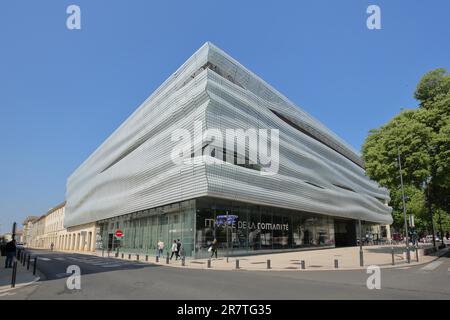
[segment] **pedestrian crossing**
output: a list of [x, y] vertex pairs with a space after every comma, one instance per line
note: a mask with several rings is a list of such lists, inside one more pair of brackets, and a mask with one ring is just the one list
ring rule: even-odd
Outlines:
[[434, 261], [421, 268], [422, 271], [432, 271], [439, 267], [443, 262], [444, 261]]
[[136, 261], [128, 261], [109, 258], [104, 258], [92, 256], [90, 257], [82, 257], [67, 256], [63, 257], [38, 257], [38, 260], [43, 261], [50, 261], [55, 260], [63, 262], [66, 261], [72, 263], [81, 263], [99, 267], [106, 268], [117, 268], [122, 267], [139, 266], [143, 266], [143, 264]]
[[38, 260], [45, 261], [50, 261], [51, 259], [44, 257], [38, 257]]

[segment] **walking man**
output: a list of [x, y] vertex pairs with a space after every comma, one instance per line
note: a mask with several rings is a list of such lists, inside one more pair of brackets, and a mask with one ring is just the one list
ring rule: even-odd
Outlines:
[[177, 254], [176, 252], [177, 258], [181, 258], [180, 254], [181, 252], [182, 243], [181, 243], [180, 239], [177, 239]]
[[215, 255], [216, 260], [217, 258], [218, 243], [217, 239], [214, 239], [214, 240], [211, 246], [211, 258]]
[[6, 253], [5, 268], [10, 268], [12, 267], [12, 263], [16, 254], [16, 243], [14, 239], [12, 240], [6, 244], [5, 251]]

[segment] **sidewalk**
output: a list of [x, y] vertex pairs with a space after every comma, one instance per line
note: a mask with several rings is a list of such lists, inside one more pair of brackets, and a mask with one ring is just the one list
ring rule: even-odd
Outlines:
[[[418, 250], [419, 262], [417, 262], [415, 251], [411, 251], [411, 263], [407, 264], [405, 249], [403, 245], [394, 246], [394, 266], [392, 263], [392, 245], [380, 246], [367, 246], [363, 247], [364, 257], [364, 266], [360, 268], [359, 253], [359, 247], [352, 247], [328, 249], [257, 255], [235, 257], [231, 257], [227, 260], [219, 250], [219, 259], [211, 259], [211, 270], [236, 270], [236, 260], [239, 260], [239, 270], [258, 271], [290, 271], [297, 270], [306, 271], [329, 270], [358, 270], [365, 269], [371, 265], [375, 265], [381, 268], [401, 268], [429, 263], [446, 252], [449, 248], [444, 249], [437, 253], [430, 255], [423, 255], [423, 247]], [[185, 259], [185, 266], [182, 266], [181, 260], [176, 261], [173, 258], [167, 265], [165, 255], [157, 264], [153, 255], [148, 257], [148, 263], [171, 267], [175, 267], [195, 269], [208, 269], [208, 259]], [[124, 260], [137, 260], [136, 254], [131, 254], [131, 259], [128, 258], [128, 253], [124, 252]], [[301, 260], [305, 260], [305, 270], [301, 270]], [[271, 269], [267, 269], [267, 260], [270, 259]], [[338, 268], [335, 268], [335, 260], [338, 260]], [[139, 261], [144, 262], [142, 254]], [[98, 252], [94, 255], [102, 256]], [[120, 255], [117, 259], [122, 260]], [[113, 258], [114, 254], [109, 257]]]
[[25, 264], [23, 267], [18, 260], [17, 263], [17, 272], [15, 288], [11, 288], [12, 268], [5, 269], [5, 261], [6, 257], [2, 256], [0, 258], [0, 294], [34, 283], [40, 279], [38, 276], [33, 276], [32, 271], [32, 265], [30, 266], [30, 270], [28, 271]]

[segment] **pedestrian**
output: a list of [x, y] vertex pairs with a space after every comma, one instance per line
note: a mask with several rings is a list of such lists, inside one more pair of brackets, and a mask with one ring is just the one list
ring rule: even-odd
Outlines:
[[0, 247], [1, 256], [6, 256], [6, 243], [3, 238], [2, 240], [1, 238]]
[[54, 245], [52, 242], [50, 246], [51, 250], [52, 251], [53, 251]]
[[211, 258], [215, 255], [216, 260], [217, 258], [218, 243], [217, 239], [214, 239], [214, 240], [210, 248], [211, 254]]
[[161, 257], [163, 254], [164, 246], [164, 242], [160, 240], [159, 240], [157, 244], [158, 256], [159, 257]]
[[177, 254], [176, 252], [177, 258], [179, 258], [177, 257], [181, 258], [180, 255], [182, 244], [180, 240], [181, 239], [177, 239]]
[[7, 243], [5, 248], [6, 256], [5, 264], [5, 268], [10, 268], [12, 267], [12, 263], [16, 254], [16, 241], [13, 239]]
[[173, 243], [171, 249], [171, 255], [170, 260], [172, 260], [174, 253], [176, 256], [176, 261], [178, 257], [178, 255], [177, 251], [178, 251], [177, 247], [177, 243], [176, 240], [173, 240]]

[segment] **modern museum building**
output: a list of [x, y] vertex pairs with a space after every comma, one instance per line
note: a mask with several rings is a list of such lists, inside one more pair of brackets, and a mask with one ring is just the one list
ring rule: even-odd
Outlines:
[[[205, 257], [213, 240], [217, 239], [220, 253], [222, 249], [234, 255], [283, 250], [296, 250], [325, 247], [348, 246], [357, 244], [359, 220], [378, 239], [386, 237], [392, 222], [389, 193], [365, 175], [364, 165], [359, 154], [340, 138], [257, 76], [211, 43], [206, 43], [172, 75], [72, 173], [67, 182], [65, 218], [64, 227], [68, 227], [96, 222], [96, 248], [148, 254], [154, 254], [158, 241], [163, 241], [168, 250], [174, 239], [181, 239], [186, 256], [198, 258]], [[121, 230], [124, 235], [118, 239], [115, 235], [116, 230]]]

